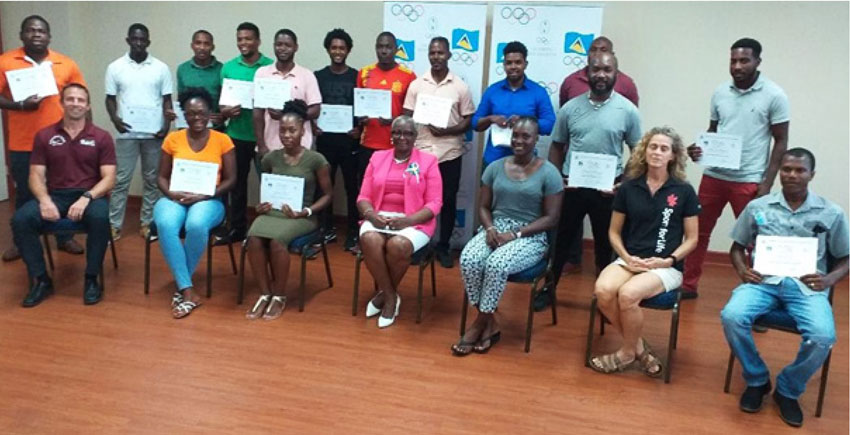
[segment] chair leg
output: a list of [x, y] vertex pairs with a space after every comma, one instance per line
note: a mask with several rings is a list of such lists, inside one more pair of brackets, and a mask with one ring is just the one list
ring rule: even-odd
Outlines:
[[[551, 293], [551, 298], [552, 324], [557, 326], [557, 305], [556, 286], [551, 282], [554, 280], [544, 280], [544, 283], [549, 281], [551, 289], [550, 291]], [[540, 290], [543, 291], [543, 289]]]
[[302, 254], [301, 257], [301, 273], [299, 289], [299, 312], [304, 312], [305, 298], [306, 272], [307, 257]]
[[144, 263], [145, 261], [144, 278], [144, 292], [146, 295], [149, 294], [150, 272], [150, 248], [151, 242], [150, 237], [145, 237], [145, 258]]
[[232, 268], [233, 274], [237, 276], [238, 272], [234, 254], [232, 243], [229, 242], [227, 245], [229, 253], [230, 261]]
[[664, 370], [664, 382], [669, 384], [671, 376], [673, 360], [674, 358], [673, 352], [675, 348], [676, 337], [679, 320], [679, 306], [678, 301], [674, 306], [671, 318], [671, 323], [670, 334], [668, 342], [667, 364]]
[[118, 269], [118, 262], [115, 248], [115, 244], [110, 229], [109, 236], [109, 244], [112, 258], [113, 262], [114, 269]]
[[526, 331], [525, 344], [524, 349], [525, 353], [529, 353], [530, 349], [531, 337], [533, 325], [533, 313], [534, 315], [533, 306], [534, 298], [536, 291], [536, 284], [532, 286], [532, 288], [529, 297], [529, 302], [527, 318], [527, 326]]
[[212, 287], [212, 251], [214, 240], [214, 236], [208, 237], [207, 254], [207, 267], [206, 278], [207, 282], [206, 284], [207, 288], [207, 292], [206, 297], [209, 298], [211, 297]]
[[599, 313], [600, 315], [600, 336], [604, 336], [605, 332], [605, 326], [606, 318], [603, 313]]
[[353, 290], [352, 303], [352, 316], [356, 316], [357, 312], [358, 298], [359, 287], [360, 281], [360, 270], [362, 259], [362, 253], [357, 253], [355, 261], [355, 273]]
[[241, 305], [243, 301], [244, 290], [245, 268], [246, 247], [246, 243], [243, 241], [240, 255], [239, 274], [238, 278], [237, 301], [237, 305]]
[[45, 253], [48, 260], [48, 263], [51, 271], [55, 270], [52, 256], [52, 252], [47, 234], [46, 233], [42, 235], [43, 240], [43, 244], [45, 248]]
[[724, 393], [729, 393], [732, 373], [735, 360], [734, 353], [730, 350], [729, 358], [727, 366], [727, 370], [725, 380], [724, 389]]
[[322, 243], [322, 247], [321, 247], [324, 263], [327, 278], [328, 282], [328, 288], [333, 288], [333, 282], [327, 251], [325, 243]]
[[465, 329], [467, 317], [468, 305], [468, 296], [464, 290], [462, 309], [461, 315], [460, 330], [460, 338], [465, 334]]
[[597, 311], [597, 299], [595, 295], [592, 298], [590, 309], [589, 324], [587, 334], [585, 354], [584, 363], [586, 367], [590, 367], [589, 361], [591, 356], [592, 348], [593, 336], [594, 324]]
[[425, 269], [427, 268], [428, 262], [423, 262], [419, 264], [417, 292], [417, 311], [416, 322], [417, 324], [421, 323], [422, 315], [422, 309], [423, 301], [422, 303], [423, 283], [423, 277]]
[[819, 391], [816, 412], [816, 417], [821, 417], [825, 395], [826, 386], [828, 375], [831, 357], [831, 349], [822, 367], [821, 374], [821, 378]]
[[431, 266], [431, 273], [432, 293], [432, 297], [436, 297], [436, 291], [435, 266], [435, 262], [432, 260], [430, 264]]

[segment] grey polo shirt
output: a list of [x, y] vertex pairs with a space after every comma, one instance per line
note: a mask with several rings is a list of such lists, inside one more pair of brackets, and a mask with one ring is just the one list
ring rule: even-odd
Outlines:
[[598, 108], [590, 103], [588, 92], [570, 100], [560, 108], [551, 137], [553, 141], [570, 144], [563, 164], [562, 173], [568, 176], [571, 156], [573, 152], [585, 152], [618, 156], [617, 176], [623, 173], [622, 159], [624, 141], [631, 149], [641, 140], [640, 116], [637, 107], [622, 95], [614, 91], [608, 101]]
[[704, 174], [726, 181], [753, 183], [761, 183], [769, 160], [772, 136], [770, 128], [774, 125], [790, 121], [790, 110], [788, 98], [780, 87], [760, 73], [758, 79], [749, 89], [743, 90], [737, 88], [732, 81], [727, 82], [717, 88], [712, 95], [710, 120], [717, 121], [717, 132], [742, 137], [742, 153], [739, 170], [709, 167], [705, 169]]
[[[735, 242], [743, 246], [754, 245], [757, 234], [776, 236], [818, 237], [818, 251], [817, 272], [823, 274], [827, 274], [827, 252], [837, 259], [850, 255], [850, 233], [847, 216], [839, 206], [809, 191], [807, 199], [797, 210], [792, 210], [788, 205], [783, 194], [780, 190], [751, 201], [739, 217], [730, 235]], [[813, 291], [796, 277], [792, 277], [804, 295], [824, 294], [826, 293]], [[778, 285], [785, 277], [769, 276], [762, 282], [766, 284]]]

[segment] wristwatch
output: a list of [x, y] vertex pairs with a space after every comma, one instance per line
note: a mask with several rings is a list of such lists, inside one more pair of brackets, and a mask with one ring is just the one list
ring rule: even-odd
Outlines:
[[91, 193], [92, 192], [86, 191], [81, 196], [86, 198], [90, 200], [90, 201], [94, 199]]

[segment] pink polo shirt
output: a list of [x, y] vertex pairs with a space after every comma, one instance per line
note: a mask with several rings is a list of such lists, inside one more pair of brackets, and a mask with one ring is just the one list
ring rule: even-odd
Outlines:
[[[295, 63], [292, 70], [284, 75], [276, 67], [275, 63], [257, 69], [253, 79], [276, 77], [291, 82], [291, 99], [301, 99], [308, 105], [321, 104], [322, 99], [318, 83], [313, 72]], [[270, 151], [283, 148], [279, 135], [280, 122], [271, 118], [267, 110], [265, 114], [265, 128], [263, 132], [263, 136], [266, 145]], [[304, 134], [302, 138], [302, 146], [310, 150], [312, 146], [313, 136], [309, 121], [304, 121]]]
[[[559, 105], [562, 106], [569, 100], [590, 91], [589, 83], [585, 68], [576, 71], [565, 78], [560, 88], [559, 97]], [[638, 91], [635, 83], [632, 78], [620, 70], [613, 90], [629, 99], [637, 108], [639, 100]]]
[[[409, 86], [403, 105], [404, 109], [414, 111], [416, 104], [417, 97], [420, 93], [449, 99], [454, 102], [448, 123], [449, 127], [455, 126], [466, 116], [470, 116], [475, 113], [475, 106], [472, 101], [472, 96], [466, 83], [450, 71], [440, 83], [436, 83], [429, 69], [423, 76], [415, 79]], [[434, 137], [427, 126], [420, 126], [416, 142], [416, 147], [421, 150], [435, 155], [439, 162], [453, 160], [463, 154], [463, 134], [452, 136]]]

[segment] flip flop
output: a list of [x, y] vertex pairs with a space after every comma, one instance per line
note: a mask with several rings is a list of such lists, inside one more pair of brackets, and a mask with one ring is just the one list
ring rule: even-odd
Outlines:
[[175, 319], [181, 319], [187, 316], [192, 313], [194, 309], [198, 308], [201, 304], [200, 302], [196, 302], [187, 300], [184, 300], [175, 307], [172, 313]]
[[[475, 341], [469, 342], [464, 341], [462, 336], [458, 343], [456, 343], [451, 346], [452, 354], [459, 357], [466, 356], [472, 353], [474, 349]], [[463, 347], [468, 347], [467, 349], [463, 349]]]
[[488, 337], [483, 339], [479, 340], [479, 344], [480, 343], [488, 342], [486, 346], [482, 345], [476, 345], [472, 348], [474, 352], [480, 354], [486, 354], [494, 345], [500, 341], [501, 331], [497, 331], [499, 332], [494, 333]]

